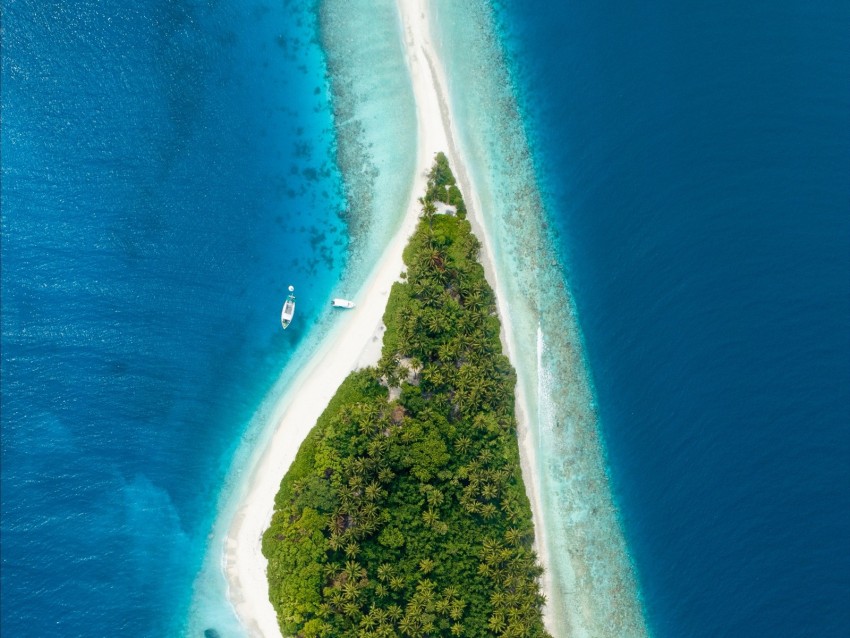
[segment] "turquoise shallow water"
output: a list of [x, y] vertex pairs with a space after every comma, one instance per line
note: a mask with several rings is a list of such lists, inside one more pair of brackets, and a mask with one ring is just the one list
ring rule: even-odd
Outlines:
[[352, 247], [351, 276], [361, 278], [368, 272], [398, 228], [408, 203], [415, 165], [417, 144], [417, 122], [411, 82], [403, 56], [399, 17], [394, 0], [323, 0], [318, 6], [321, 43], [327, 57], [333, 95], [334, 118], [338, 142], [338, 162], [343, 175], [352, 222], [351, 234], [359, 239]]

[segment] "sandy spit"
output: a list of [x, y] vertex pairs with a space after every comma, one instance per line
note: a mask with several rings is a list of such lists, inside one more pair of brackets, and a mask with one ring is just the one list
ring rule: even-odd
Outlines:
[[[509, 356], [516, 365], [518, 359], [512, 355], [512, 332], [505, 295], [488, 248], [486, 229], [480, 214], [480, 201], [459, 153], [447, 95], [444, 69], [432, 45], [426, 0], [397, 0], [403, 32], [404, 50], [412, 81], [418, 120], [418, 136], [416, 169], [402, 225], [354, 300], [357, 304], [322, 341], [321, 345], [277, 401], [272, 413], [273, 433], [266, 448], [249, 469], [243, 493], [226, 536], [222, 562], [228, 583], [228, 597], [249, 636], [281, 637], [276, 615], [270, 602], [266, 574], [267, 562], [261, 551], [261, 538], [271, 520], [276, 492], [299, 447], [346, 376], [353, 370], [376, 363], [379, 357], [383, 332], [382, 317], [391, 287], [403, 269], [402, 252], [416, 225], [420, 209], [418, 199], [425, 191], [427, 173], [437, 152], [446, 152], [457, 175], [468, 206], [470, 220], [484, 247], [482, 258], [489, 281], [496, 291], [503, 328], [503, 341]], [[532, 504], [538, 553], [545, 569], [547, 564], [533, 446], [527, 420], [528, 404], [525, 397], [518, 392], [518, 409], [520, 448], [527, 491]], [[551, 632], [551, 619], [547, 613], [544, 619]], [[549, 594], [547, 580], [544, 575], [544, 593]]]

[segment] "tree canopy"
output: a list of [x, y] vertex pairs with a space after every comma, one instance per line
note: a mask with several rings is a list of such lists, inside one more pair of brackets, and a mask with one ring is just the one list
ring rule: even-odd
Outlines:
[[[530, 509], [521, 476], [514, 409], [515, 372], [502, 352], [494, 296], [478, 260], [480, 246], [464, 216], [466, 210], [445, 156], [439, 153], [429, 179], [420, 222], [405, 251], [406, 275], [393, 287], [384, 317], [386, 328], [380, 364], [349, 375], [301, 447], [277, 494], [272, 524], [263, 537], [263, 551], [267, 558], [270, 595], [284, 635], [319, 637], [547, 636], [541, 617], [540, 568], [532, 550], [533, 534]], [[458, 216], [433, 214], [436, 199], [457, 206]]]

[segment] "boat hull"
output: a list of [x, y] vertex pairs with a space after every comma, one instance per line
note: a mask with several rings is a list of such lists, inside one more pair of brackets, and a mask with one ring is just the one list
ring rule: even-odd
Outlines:
[[286, 329], [290, 324], [294, 315], [295, 307], [295, 295], [289, 295], [283, 307], [281, 315], [281, 324], [283, 329]]

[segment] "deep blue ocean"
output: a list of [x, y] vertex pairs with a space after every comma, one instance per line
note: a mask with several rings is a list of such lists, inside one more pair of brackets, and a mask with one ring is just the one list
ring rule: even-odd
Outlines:
[[500, 0], [498, 12], [534, 148], [535, 160], [572, 285], [594, 385], [613, 485], [652, 634], [658, 638], [850, 636], [850, 3], [838, 0], [655, 2]]
[[[324, 69], [311, 3], [173, 2], [3, 0], [2, 46], [2, 636], [168, 636], [180, 633], [228, 465], [243, 430], [339, 278], [348, 244]], [[286, 333], [279, 328], [280, 309], [290, 282], [298, 295], [297, 319]]]

